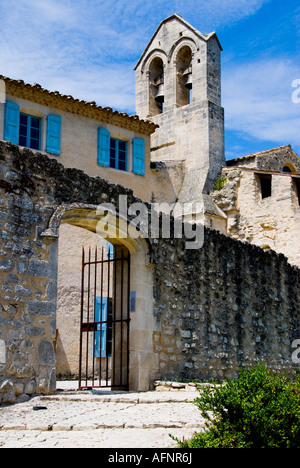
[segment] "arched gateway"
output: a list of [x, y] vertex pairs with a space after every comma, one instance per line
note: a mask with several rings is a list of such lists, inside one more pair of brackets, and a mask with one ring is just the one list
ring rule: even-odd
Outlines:
[[59, 238], [59, 227], [66, 224], [79, 227], [97, 234], [108, 241], [113, 248], [113, 252], [104, 253], [104, 249], [83, 249], [82, 256], [81, 303], [77, 306], [80, 316], [80, 330], [71, 340], [78, 340], [79, 360], [79, 388], [98, 387], [105, 387], [135, 390], [139, 391], [148, 390], [151, 386], [150, 376], [155, 368], [152, 339], [154, 327], [153, 308], [153, 285], [148, 242], [141, 237], [131, 237], [128, 233], [128, 221], [108, 209], [105, 213], [105, 223], [102, 222], [103, 214], [97, 205], [76, 203], [60, 205], [52, 215], [48, 229], [42, 233], [42, 238]]

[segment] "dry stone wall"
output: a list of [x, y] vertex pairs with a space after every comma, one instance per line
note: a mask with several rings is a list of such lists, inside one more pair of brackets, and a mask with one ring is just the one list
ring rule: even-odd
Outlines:
[[195, 380], [202, 381], [219, 381], [224, 379], [237, 377], [240, 367], [251, 366], [259, 361], [264, 362], [273, 369], [291, 374], [297, 366], [292, 361], [292, 343], [300, 336], [299, 321], [299, 269], [291, 266], [283, 255], [264, 251], [258, 247], [231, 239], [215, 231], [206, 229], [204, 245], [200, 251], [185, 250], [183, 241], [161, 239], [155, 247], [155, 280], [154, 289], [155, 305], [154, 312], [158, 329], [154, 334], [154, 352], [159, 354], [161, 377], [170, 380], [178, 379], [184, 382]]

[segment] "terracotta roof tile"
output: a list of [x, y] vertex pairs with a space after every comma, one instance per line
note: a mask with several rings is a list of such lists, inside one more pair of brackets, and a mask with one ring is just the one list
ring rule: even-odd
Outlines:
[[110, 107], [102, 107], [97, 105], [95, 101], [88, 102], [83, 100], [77, 99], [70, 95], [64, 95], [57, 91], [50, 91], [43, 88], [40, 84], [36, 83], [33, 85], [26, 83], [22, 80], [16, 80], [0, 75], [0, 77], [5, 83], [7, 88], [6, 93], [21, 98], [45, 105], [51, 106], [63, 111], [70, 112], [107, 123], [109, 123], [147, 135], [152, 134], [158, 126], [151, 121], [139, 119], [138, 115], [128, 115], [127, 113], [114, 110]]

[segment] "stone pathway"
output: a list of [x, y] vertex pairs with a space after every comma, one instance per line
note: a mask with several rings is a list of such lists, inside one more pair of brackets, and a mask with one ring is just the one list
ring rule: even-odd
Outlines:
[[56, 395], [36, 397], [27, 402], [9, 406], [0, 406], [0, 448], [7, 448], [169, 448], [176, 447], [176, 442], [169, 436], [171, 435], [180, 439], [191, 437], [193, 433], [204, 427], [204, 421], [199, 411], [192, 402], [197, 396], [198, 392], [177, 392], [173, 391], [136, 393], [93, 391], [78, 392], [65, 390], [56, 393]]

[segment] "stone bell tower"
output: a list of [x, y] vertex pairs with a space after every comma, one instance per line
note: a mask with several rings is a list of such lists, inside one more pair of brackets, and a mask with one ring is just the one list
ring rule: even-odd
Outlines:
[[203, 35], [179, 16], [176, 14], [162, 21], [136, 65], [136, 112], [140, 118], [150, 120], [160, 126], [151, 137], [151, 161], [176, 160], [185, 160], [186, 173], [179, 201], [201, 200], [209, 191], [225, 165], [224, 146], [224, 111], [221, 105], [221, 54], [222, 48], [215, 33]]

